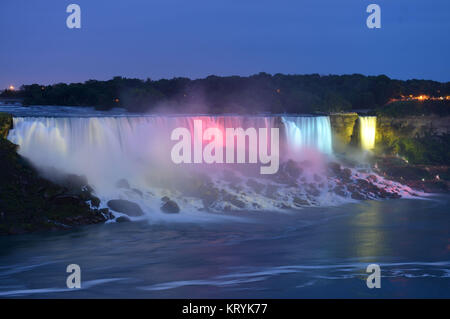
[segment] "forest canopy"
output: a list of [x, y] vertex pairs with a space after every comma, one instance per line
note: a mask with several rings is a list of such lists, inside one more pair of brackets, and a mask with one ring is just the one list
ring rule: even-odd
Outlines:
[[[211, 76], [201, 79], [175, 78], [171, 79], [147, 80], [119, 77], [106, 81], [89, 80], [83, 83], [45, 85], [35, 84], [22, 86], [18, 91], [4, 90], [0, 97], [22, 97], [24, 105], [54, 105], [77, 106], [93, 106], [100, 109], [108, 109], [121, 106], [132, 112], [140, 112], [165, 111], [179, 113], [199, 112], [220, 113], [300, 113], [333, 112], [360, 110], [374, 110], [386, 105], [391, 101], [406, 96], [428, 95], [433, 97], [442, 96], [450, 96], [450, 82], [444, 83], [425, 80], [395, 80], [383, 75], [378, 76], [350, 75], [332, 75], [322, 76], [317, 74], [305, 75], [291, 75], [259, 73], [248, 77], [234, 76], [225, 77]], [[448, 100], [441, 103], [448, 110]]]

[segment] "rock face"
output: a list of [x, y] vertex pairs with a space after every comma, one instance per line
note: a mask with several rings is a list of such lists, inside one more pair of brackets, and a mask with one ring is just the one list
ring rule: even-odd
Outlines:
[[393, 135], [401, 137], [422, 137], [428, 134], [435, 135], [442, 135], [450, 133], [450, 117], [441, 117], [434, 115], [430, 115], [428, 116], [409, 116], [398, 118], [382, 116], [377, 116], [377, 127], [376, 142], [381, 142], [386, 137]]
[[114, 199], [116, 200], [111, 200], [107, 202], [108, 207], [112, 210], [118, 212], [126, 214], [130, 216], [140, 216], [144, 215], [144, 213], [139, 205], [133, 202], [127, 200], [119, 199]]
[[335, 151], [339, 152], [343, 152], [350, 143], [352, 139], [352, 135], [354, 134], [354, 127], [357, 122], [358, 117], [357, 113], [337, 113], [335, 114], [330, 114], [330, 122], [332, 130], [333, 136], [333, 147]]

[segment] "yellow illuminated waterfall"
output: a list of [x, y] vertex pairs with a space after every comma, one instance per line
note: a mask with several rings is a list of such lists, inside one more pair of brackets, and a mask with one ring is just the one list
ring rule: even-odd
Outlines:
[[359, 117], [360, 125], [360, 130], [361, 144], [362, 148], [366, 150], [370, 150], [374, 148], [375, 144], [376, 122], [376, 116], [362, 116], [364, 117]]

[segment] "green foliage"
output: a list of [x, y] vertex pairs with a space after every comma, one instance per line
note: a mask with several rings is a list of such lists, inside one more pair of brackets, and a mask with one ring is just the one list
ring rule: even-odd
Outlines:
[[429, 115], [433, 114], [441, 116], [450, 116], [450, 100], [444, 100], [443, 101], [437, 100], [436, 101], [428, 100], [426, 101], [406, 101], [396, 102], [390, 103], [384, 106], [377, 109], [375, 113], [379, 116], [396, 117]]
[[450, 134], [444, 135], [428, 135], [421, 137], [406, 137], [384, 138], [381, 142], [378, 152], [385, 153], [397, 154], [404, 157], [412, 164], [433, 164], [448, 165], [450, 162]]

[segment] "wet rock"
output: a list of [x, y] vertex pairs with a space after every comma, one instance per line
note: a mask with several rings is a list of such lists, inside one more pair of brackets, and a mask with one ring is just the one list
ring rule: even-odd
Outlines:
[[112, 213], [110, 212], [108, 208], [101, 208], [103, 209], [99, 209], [98, 212], [100, 213], [108, 219], [114, 219], [114, 217]]
[[130, 189], [130, 187], [129, 182], [125, 179], [121, 179], [116, 182], [116, 186], [117, 188]]
[[261, 193], [265, 187], [264, 184], [258, 182], [252, 179], [249, 179], [246, 184], [251, 188], [257, 193]]
[[313, 196], [318, 197], [320, 195], [320, 191], [319, 190], [316, 186], [317, 185], [315, 185], [311, 183], [312, 184], [308, 184], [308, 186], [306, 190], [308, 193], [309, 194]]
[[334, 162], [330, 162], [328, 165], [328, 169], [331, 174], [332, 172], [332, 175], [338, 175], [341, 171], [341, 165], [338, 163]]
[[262, 208], [260, 204], [256, 203], [252, 203], [252, 207], [255, 209], [261, 209]]
[[345, 188], [341, 185], [337, 186], [333, 189], [333, 191], [334, 193], [340, 196], [345, 197], [346, 197], [346, 193]]
[[351, 194], [351, 198], [357, 200], [362, 200], [366, 199], [366, 197], [360, 193], [358, 192], [352, 192]]
[[361, 179], [357, 179], [356, 182], [357, 183], [359, 187], [363, 188], [367, 188], [366, 189], [370, 186], [370, 184], [367, 180]]
[[341, 171], [341, 175], [340, 176], [346, 179], [350, 179], [351, 175], [352, 177], [352, 173], [351, 169], [347, 168], [345, 168]]
[[223, 199], [226, 201], [227, 201], [233, 205], [241, 209], [246, 207], [246, 204], [236, 196], [231, 194], [226, 193], [223, 195]]
[[308, 200], [302, 199], [298, 197], [294, 197], [293, 200], [294, 205], [299, 206], [310, 206], [310, 204]]
[[235, 206], [239, 208], [245, 208], [246, 206], [245, 202], [242, 201], [236, 198], [233, 199], [232, 198], [230, 202]]
[[130, 218], [126, 216], [121, 216], [117, 218], [116, 221], [118, 223], [131, 222]]
[[107, 202], [108, 207], [113, 210], [122, 213], [126, 214], [130, 216], [140, 216], [144, 215], [144, 213], [139, 205], [133, 202], [127, 200], [119, 199], [114, 199], [116, 200], [111, 200]]
[[99, 207], [100, 203], [101, 202], [99, 198], [93, 195], [92, 194], [90, 198], [91, 202], [91, 205], [94, 207]]
[[161, 211], [162, 211], [165, 213], [171, 214], [175, 214], [180, 212], [180, 209], [177, 203], [172, 200], [168, 199], [161, 207]]
[[160, 199], [164, 202], [166, 202], [170, 200], [171, 199], [167, 196], [164, 196]]

